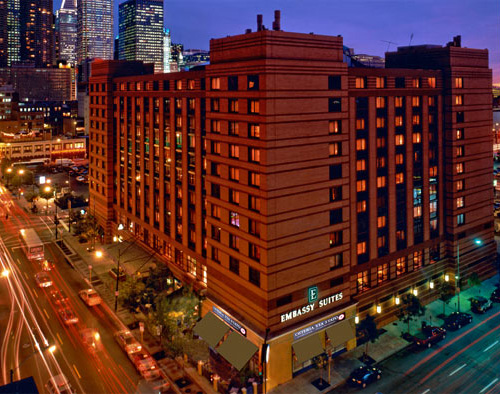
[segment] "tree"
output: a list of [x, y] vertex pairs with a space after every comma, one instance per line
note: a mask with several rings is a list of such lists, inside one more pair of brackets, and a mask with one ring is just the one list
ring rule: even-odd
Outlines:
[[445, 315], [445, 307], [450, 301], [453, 298], [454, 294], [454, 286], [448, 281], [442, 281], [439, 285], [438, 289], [439, 293], [439, 298], [443, 303], [443, 315]]
[[425, 312], [425, 307], [421, 304], [419, 299], [414, 294], [408, 293], [410, 294], [405, 294], [402, 298], [402, 307], [398, 310], [397, 315], [399, 319], [403, 322], [408, 324], [408, 333], [410, 333], [410, 322], [420, 316], [423, 316]]
[[31, 191], [27, 191], [26, 193], [24, 193], [25, 200], [31, 203], [32, 203], [38, 199], [38, 192], [35, 190]]
[[468, 279], [468, 284], [471, 288], [477, 285], [478, 295], [480, 294], [480, 287], [482, 283], [481, 279], [480, 279], [478, 274], [475, 272], [473, 272]]
[[39, 191], [38, 195], [39, 193], [40, 198], [47, 200], [53, 197], [53, 190], [51, 187], [47, 192], [45, 188], [47, 186], [43, 186], [41, 187], [40, 187]]
[[323, 370], [325, 370], [327, 365], [328, 365], [328, 358], [326, 355], [322, 354], [323, 355], [319, 355], [313, 358], [314, 366], [315, 368], [320, 370], [321, 372], [320, 381], [321, 386], [323, 382]]
[[360, 322], [358, 328], [358, 332], [363, 333], [366, 340], [366, 344], [364, 353], [362, 357], [366, 357], [368, 352], [368, 347], [370, 342], [374, 343], [379, 337], [379, 332], [374, 317], [369, 314]]
[[123, 306], [133, 313], [137, 312], [137, 309], [140, 305], [140, 295], [145, 291], [145, 286], [143, 282], [135, 277], [128, 277], [127, 280], [122, 283], [120, 289], [119, 298], [122, 302]]

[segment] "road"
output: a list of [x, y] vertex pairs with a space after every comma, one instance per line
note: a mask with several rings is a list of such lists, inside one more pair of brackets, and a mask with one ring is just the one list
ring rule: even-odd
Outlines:
[[[85, 281], [68, 265], [60, 252], [52, 243], [53, 236], [50, 224], [43, 216], [30, 216], [16, 205], [11, 203], [10, 195], [1, 187], [0, 202], [3, 210], [9, 209], [9, 220], [1, 215], [0, 224], [0, 259], [3, 265], [2, 272], [6, 267], [10, 272], [8, 277], [0, 277], [0, 330], [2, 369], [0, 377], [3, 384], [8, 383], [11, 368], [14, 373], [14, 379], [33, 376], [38, 387], [41, 391], [50, 377], [62, 372], [68, 377], [76, 391], [80, 393], [135, 392], [140, 377], [131, 363], [115, 341], [112, 334], [120, 328], [106, 305], [87, 307], [78, 296], [78, 291], [87, 287]], [[55, 266], [49, 273], [53, 281], [53, 285], [44, 289], [37, 287], [34, 276], [40, 269], [39, 263], [28, 261], [20, 246], [19, 233], [21, 228], [35, 228], [45, 245], [45, 257], [54, 262]], [[59, 307], [48, 298], [52, 289], [62, 290], [69, 298], [68, 303], [79, 319], [78, 324], [66, 326], [58, 314]], [[103, 349], [97, 352], [93, 351], [82, 342], [80, 331], [86, 328], [95, 328], [99, 333]], [[55, 350], [52, 354], [47, 348], [55, 344]], [[42, 349], [38, 352], [36, 343]]]
[[[405, 349], [378, 365], [382, 372], [382, 379], [368, 386], [363, 392], [372, 393], [413, 393], [417, 394], [450, 393], [462, 393], [491, 394], [500, 392], [500, 309], [499, 304], [494, 304], [494, 308], [483, 315], [474, 315], [472, 323], [455, 332], [449, 330], [446, 338], [429, 349], [421, 350]], [[359, 391], [345, 385], [331, 391], [335, 393], [344, 393]]]

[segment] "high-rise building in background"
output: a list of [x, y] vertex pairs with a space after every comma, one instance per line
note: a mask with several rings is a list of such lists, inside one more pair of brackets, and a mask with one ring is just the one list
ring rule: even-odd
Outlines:
[[61, 7], [56, 13], [55, 25], [58, 44], [58, 60], [63, 60], [72, 64], [76, 66], [77, 54], [77, 7], [76, 0], [63, 0]]
[[170, 30], [168, 29], [164, 29], [163, 34], [163, 72], [168, 74], [171, 70], [170, 71], [171, 55], [171, 39]]
[[20, 6], [20, 61], [27, 64], [33, 64], [37, 67], [43, 67], [52, 66], [54, 62], [54, 51], [55, 47], [54, 36], [53, 0], [32, 0], [28, 1], [21, 1]]
[[113, 26], [113, 0], [79, 0], [77, 10], [77, 61], [79, 64], [88, 59], [113, 59], [113, 45], [114, 41]]
[[20, 61], [20, 49], [21, 45], [20, 36], [20, 0], [0, 0], [0, 67], [6, 67]]
[[145, 62], [154, 62], [155, 66], [155, 72], [163, 72], [164, 29], [163, 24], [164, 4], [163, 0], [129, 0], [119, 5], [119, 60], [141, 60]]

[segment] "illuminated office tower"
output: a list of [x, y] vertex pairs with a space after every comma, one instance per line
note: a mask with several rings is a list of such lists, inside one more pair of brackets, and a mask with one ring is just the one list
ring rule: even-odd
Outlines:
[[77, 9], [76, 0], [63, 0], [61, 7], [56, 13], [56, 31], [58, 39], [59, 55], [59, 60], [64, 60], [74, 65], [76, 64], [77, 56], [76, 52], [77, 40]]
[[20, 60], [20, 28], [19, 24], [20, 0], [0, 0], [0, 67], [4, 67], [9, 66]]
[[79, 64], [88, 59], [113, 59], [113, 0], [79, 0], [77, 10], [77, 60]]
[[119, 60], [141, 60], [145, 62], [154, 62], [155, 66], [155, 72], [163, 72], [163, 49], [164, 41], [163, 18], [163, 0], [129, 0], [119, 5]]
[[171, 70], [170, 71], [171, 55], [171, 39], [170, 30], [168, 29], [164, 29], [163, 38], [163, 72], [168, 74]]
[[54, 59], [54, 37], [53, 14], [53, 0], [33, 0], [29, 1], [20, 1], [20, 60], [24, 63], [34, 64], [37, 67], [52, 66]]

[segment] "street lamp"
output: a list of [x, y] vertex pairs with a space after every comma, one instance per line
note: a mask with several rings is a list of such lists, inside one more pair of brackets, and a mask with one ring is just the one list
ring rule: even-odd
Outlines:
[[45, 347], [40, 349], [38, 345], [39, 344], [36, 344], [37, 350], [32, 353], [25, 358], [25, 359], [21, 361], [21, 363], [14, 368], [10, 368], [10, 383], [14, 382], [13, 381], [14, 370], [15, 371], [21, 367], [26, 361], [39, 352], [41, 353], [46, 350], [47, 350], [52, 354], [54, 353], [56, 349], [55, 345]]
[[[459, 256], [460, 258], [459, 251], [459, 245], [460, 241], [458, 238], [457, 243], [457, 273], [455, 277], [456, 281], [456, 286], [458, 290], [457, 294], [457, 302], [458, 312], [460, 312], [460, 293], [461, 289], [460, 282], [460, 265]], [[475, 239], [474, 240], [474, 244], [479, 246], [482, 245], [482, 240], [477, 238]]]

